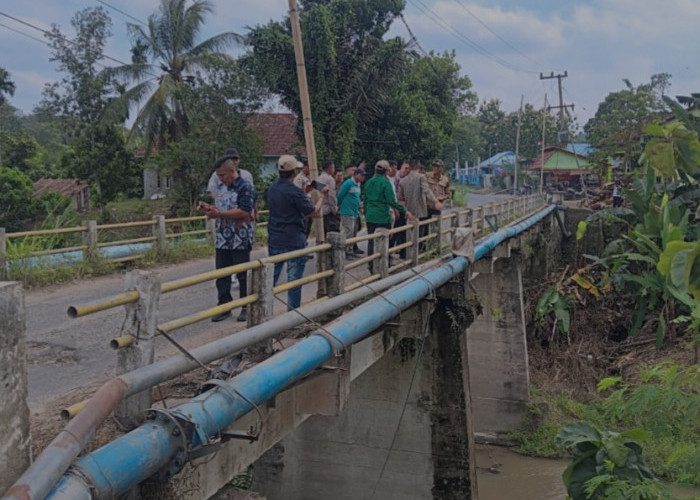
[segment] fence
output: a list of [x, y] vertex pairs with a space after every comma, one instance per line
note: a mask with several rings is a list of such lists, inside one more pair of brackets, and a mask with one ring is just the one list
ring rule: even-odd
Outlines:
[[[7, 233], [5, 229], [0, 227], [0, 279], [7, 277], [7, 265], [14, 260], [43, 257], [62, 254], [69, 255], [75, 252], [78, 260], [92, 261], [99, 257], [105, 257], [115, 263], [132, 261], [144, 258], [149, 248], [153, 247], [159, 252], [163, 252], [170, 241], [181, 238], [204, 237], [214, 240], [214, 221], [202, 216], [167, 218], [162, 215], [155, 215], [151, 220], [121, 223], [99, 224], [93, 220], [84, 220], [80, 226], [64, 228]], [[8, 250], [12, 240], [23, 240], [28, 248], [19, 255], [11, 256]], [[112, 257], [104, 249], [130, 245], [129, 255]], [[257, 223], [257, 227], [266, 227], [267, 221]], [[189, 225], [200, 225], [201, 229], [191, 229]], [[261, 211], [260, 216], [265, 217], [268, 211]], [[138, 234], [134, 237], [134, 232], [143, 234], [144, 230], [148, 235]], [[52, 248], [33, 249], [36, 246]], [[143, 245], [138, 248], [133, 245]]]

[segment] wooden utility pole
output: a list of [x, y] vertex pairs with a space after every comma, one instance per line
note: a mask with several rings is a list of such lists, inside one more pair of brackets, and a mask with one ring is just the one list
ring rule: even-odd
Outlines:
[[520, 133], [521, 129], [522, 111], [524, 96], [525, 95], [521, 95], [521, 99], [520, 106], [518, 114], [518, 119], [516, 135], [515, 157], [514, 170], [514, 178], [513, 195], [516, 195], [517, 191], [518, 180], [519, 158]]
[[[312, 120], [305, 65], [299, 17], [299, 10], [296, 0], [289, 0], [290, 20], [292, 31], [295, 56], [303, 123], [304, 135], [311, 180], [315, 180], [318, 175], [317, 162]], [[316, 233], [317, 244], [325, 241], [325, 237], [323, 225], [323, 217], [320, 213], [315, 219]], [[316, 191], [312, 191], [312, 196], [315, 202], [319, 195]]]
[[574, 109], [574, 104], [565, 105], [563, 102], [562, 83], [562, 79], [568, 77], [568, 73], [566, 70], [564, 73], [555, 75], [552, 71], [549, 76], [544, 76], [540, 72], [540, 80], [551, 79], [556, 78], [558, 82], [559, 104], [558, 106], [549, 106], [548, 111], [555, 109], [559, 109], [559, 141], [564, 148], [568, 142], [568, 128], [566, 125], [565, 114], [564, 116], [565, 109], [569, 108]]

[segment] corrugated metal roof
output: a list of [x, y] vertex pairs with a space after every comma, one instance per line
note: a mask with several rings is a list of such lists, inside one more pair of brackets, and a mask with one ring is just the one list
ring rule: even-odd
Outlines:
[[34, 190], [33, 197], [37, 197], [47, 192], [56, 192], [69, 197], [74, 195], [80, 192], [84, 189], [88, 187], [88, 183], [77, 179], [40, 179], [34, 183]]

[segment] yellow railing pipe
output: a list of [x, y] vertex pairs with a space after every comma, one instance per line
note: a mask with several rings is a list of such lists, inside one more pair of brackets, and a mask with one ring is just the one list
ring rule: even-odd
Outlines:
[[329, 243], [322, 244], [311, 247], [273, 256], [267, 257], [261, 260], [266, 263], [281, 263], [296, 258], [311, 254], [312, 253], [331, 249], [332, 247]]
[[137, 301], [139, 297], [139, 291], [128, 291], [114, 296], [108, 299], [95, 303], [82, 306], [70, 306], [67, 311], [68, 316], [72, 318], [80, 317], [114, 307], [131, 303]]
[[90, 400], [89, 398], [88, 398], [61, 410], [60, 415], [62, 419], [67, 420], [71, 419], [81, 411]]
[[320, 272], [289, 282], [279, 285], [273, 288], [273, 293], [275, 294], [290, 290], [290, 289], [309, 283], [328, 277], [333, 276], [336, 272], [333, 270], [325, 270], [327, 271]]
[[10, 233], [6, 233], [6, 239], [15, 238], [31, 236], [41, 236], [57, 234], [73, 233], [78, 232], [83, 232], [87, 230], [87, 227], [81, 226], [74, 227], [44, 230], [37, 230], [20, 232]]
[[114, 349], [118, 349], [130, 346], [133, 342], [134, 339], [133, 336], [127, 334], [113, 339], [110, 342], [110, 347]]
[[259, 297], [256, 293], [239, 299], [213, 307], [186, 317], [180, 318], [166, 322], [157, 326], [157, 334], [161, 332], [167, 333], [180, 328], [199, 322], [230, 310], [256, 302]]
[[177, 280], [170, 281], [162, 284], [161, 289], [161, 293], [167, 293], [211, 280], [220, 278], [254, 269], [260, 268], [262, 264], [259, 260], [247, 262], [191, 276]]

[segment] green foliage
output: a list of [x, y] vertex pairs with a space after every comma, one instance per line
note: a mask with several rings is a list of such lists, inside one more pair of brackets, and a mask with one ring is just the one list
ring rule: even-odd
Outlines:
[[625, 80], [626, 88], [620, 91], [610, 93], [599, 106], [594, 117], [587, 122], [584, 129], [591, 143], [596, 149], [595, 158], [599, 164], [607, 164], [608, 157], [617, 156], [622, 156], [625, 163], [625, 171], [635, 164], [641, 152], [640, 141], [644, 128], [652, 123], [657, 113], [665, 109], [662, 97], [666, 88], [670, 85], [670, 75], [663, 73], [651, 76], [651, 82], [634, 87], [629, 81]]
[[574, 303], [573, 299], [565, 295], [561, 294], [557, 288], [552, 286], [548, 288], [540, 295], [535, 310], [535, 321], [542, 321], [545, 317], [554, 316], [554, 328], [558, 328], [563, 333], [568, 333], [570, 326], [570, 312], [573, 307]]
[[8, 232], [19, 231], [22, 227], [23, 221], [29, 214], [29, 209], [31, 201], [31, 196], [33, 192], [33, 186], [31, 179], [17, 169], [4, 167], [0, 167], [0, 198], [0, 227], [5, 227]]
[[130, 109], [139, 108], [131, 131], [141, 133], [145, 139], [146, 151], [151, 151], [154, 144], [161, 148], [171, 141], [176, 142], [186, 136], [191, 129], [189, 110], [187, 103], [188, 89], [198, 75], [206, 75], [213, 61], [229, 61], [232, 59], [222, 51], [240, 41], [242, 37], [230, 32], [222, 33], [199, 42], [199, 38], [203, 29], [205, 16], [213, 13], [213, 4], [207, 0], [161, 0], [158, 11], [149, 16], [147, 29], [138, 24], [126, 23], [132, 39], [133, 63], [107, 70], [103, 74], [126, 84], [135, 84], [123, 92], [110, 106], [112, 116], [120, 117], [127, 116]]
[[657, 365], [641, 372], [641, 384], [634, 387], [617, 377], [604, 379], [599, 383], [598, 388], [601, 392], [611, 390], [602, 406], [605, 417], [614, 425], [620, 425], [626, 428], [639, 427], [649, 430], [649, 447], [653, 451], [648, 460], [657, 472], [675, 481], [696, 485], [700, 485], [700, 367], [696, 365], [684, 367], [669, 362]]
[[14, 82], [10, 79], [10, 75], [5, 68], [0, 67], [0, 105], [6, 104], [6, 99], [5, 95], [12, 96], [14, 95], [15, 87], [16, 89]]
[[563, 480], [570, 498], [574, 500], [599, 499], [622, 499], [637, 498], [644, 499], [671, 498], [659, 484], [642, 459], [642, 447], [632, 440], [644, 439], [644, 433], [639, 431], [620, 433], [609, 431], [600, 431], [588, 422], [576, 422], [563, 427], [556, 438], [556, 444], [572, 452], [572, 463], [563, 473]]

